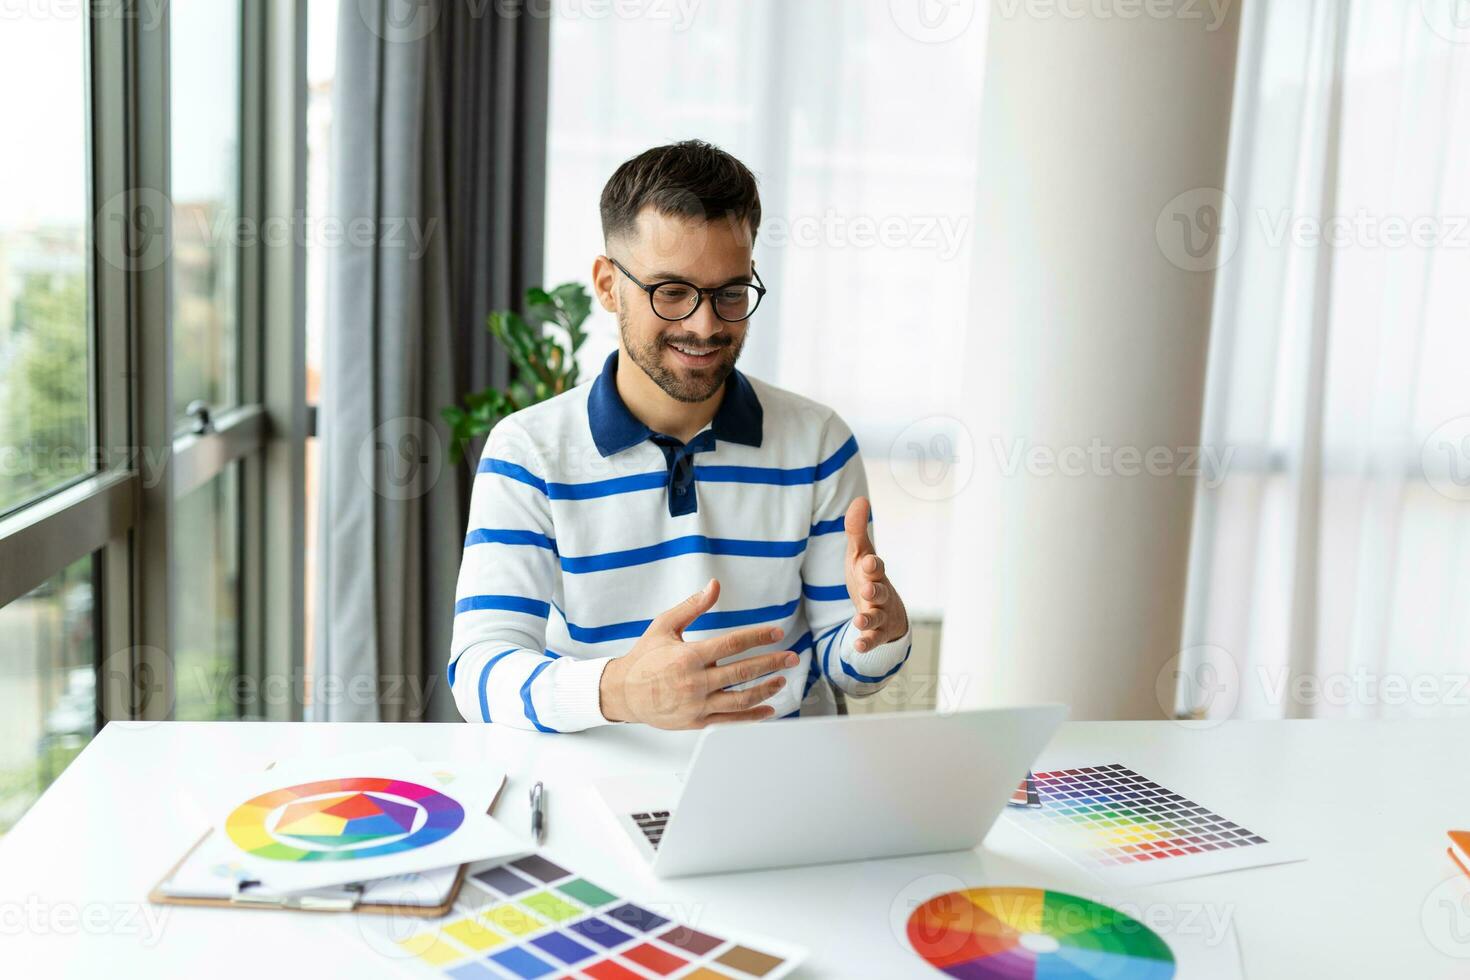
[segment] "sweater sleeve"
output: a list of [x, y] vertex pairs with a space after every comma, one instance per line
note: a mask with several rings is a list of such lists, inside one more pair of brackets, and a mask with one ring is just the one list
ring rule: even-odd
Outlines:
[[863, 697], [877, 692], [899, 671], [911, 651], [911, 629], [895, 640], [859, 653], [854, 644], [861, 631], [851, 625], [856, 609], [846, 587], [846, 540], [843, 517], [854, 498], [867, 495], [867, 479], [855, 437], [842, 419], [834, 413], [825, 426], [815, 488], [812, 524], [802, 568], [802, 595], [815, 644], [813, 654], [822, 675], [835, 687], [852, 696]]
[[560, 562], [543, 468], [532, 440], [512, 416], [494, 427], [478, 465], [471, 497], [469, 524], [458, 582], [448, 677], [457, 707], [466, 720], [548, 732], [570, 732], [608, 723], [600, 711], [600, 680], [607, 658], [584, 660], [558, 656], [545, 650], [546, 627], [560, 579]]

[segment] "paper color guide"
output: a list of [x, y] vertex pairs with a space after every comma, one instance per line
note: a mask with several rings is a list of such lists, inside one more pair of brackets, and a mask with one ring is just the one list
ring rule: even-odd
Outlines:
[[1120, 884], [1142, 884], [1300, 859], [1258, 834], [1120, 764], [1034, 772], [1034, 784], [1042, 806], [1038, 808], [1008, 810], [1008, 819], [1099, 877]]
[[[707, 980], [774, 980], [793, 970], [804, 954], [786, 945], [769, 940], [737, 941], [714, 930], [686, 927], [651, 907], [630, 901], [538, 855], [473, 871], [449, 917], [414, 923], [415, 933], [393, 940], [409, 962], [457, 980], [530, 980], [541, 977], [584, 977], [596, 980], [648, 980], [661, 977], [698, 977]], [[365, 915], [361, 927], [386, 929], [390, 926]]]

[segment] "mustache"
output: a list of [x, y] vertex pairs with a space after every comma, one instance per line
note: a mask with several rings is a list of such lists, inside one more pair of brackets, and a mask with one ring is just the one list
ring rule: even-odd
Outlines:
[[687, 335], [681, 336], [664, 336], [660, 338], [660, 344], [667, 346], [677, 344], [683, 346], [701, 348], [705, 347], [724, 348], [731, 346], [734, 340], [725, 335], [718, 335], [707, 338], [703, 338]]

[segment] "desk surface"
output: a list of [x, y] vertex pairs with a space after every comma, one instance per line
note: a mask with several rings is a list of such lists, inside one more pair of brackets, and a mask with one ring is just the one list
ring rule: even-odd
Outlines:
[[[889, 926], [892, 911], [927, 875], [955, 887], [1005, 883], [1097, 892], [1097, 887], [1002, 822], [979, 851], [661, 882], [652, 877], [585, 783], [593, 775], [680, 769], [695, 737], [619, 727], [570, 736], [540, 736], [490, 726], [206, 723], [113, 723], [106, 728], [0, 844], [0, 976], [158, 976], [208, 965], [210, 976], [334, 975], [360, 958], [343, 929], [322, 929], [321, 916], [263, 911], [226, 911], [150, 906], [142, 897], [209, 821], [185, 793], [192, 773], [262, 766], [286, 754], [326, 754], [397, 745], [425, 759], [496, 760], [511, 772], [495, 815], [523, 830], [526, 789], [536, 777], [547, 783], [549, 815], [545, 853], [630, 896], [675, 904], [712, 925], [788, 938], [812, 949], [803, 977], [938, 976], [924, 971]], [[1146, 908], [1208, 909], [1235, 922], [1247, 976], [1458, 977], [1470, 976], [1470, 879], [1456, 873], [1445, 852], [1445, 829], [1470, 826], [1470, 783], [1460, 759], [1470, 729], [1464, 722], [1236, 722], [1209, 728], [1165, 722], [1072, 723], [1063, 727], [1037, 766], [1120, 762], [1307, 852], [1309, 861], [1129, 890], [1124, 897]]]

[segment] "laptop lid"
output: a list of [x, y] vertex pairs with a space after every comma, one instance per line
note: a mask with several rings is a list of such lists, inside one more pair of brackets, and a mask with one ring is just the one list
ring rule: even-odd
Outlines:
[[1067, 713], [1064, 705], [1045, 705], [944, 713], [899, 713], [807, 719], [751, 725], [719, 726], [705, 731], [692, 760], [681, 796], [657, 852], [652, 868], [661, 876], [793, 866], [973, 848], [983, 839], [1013, 790]]

